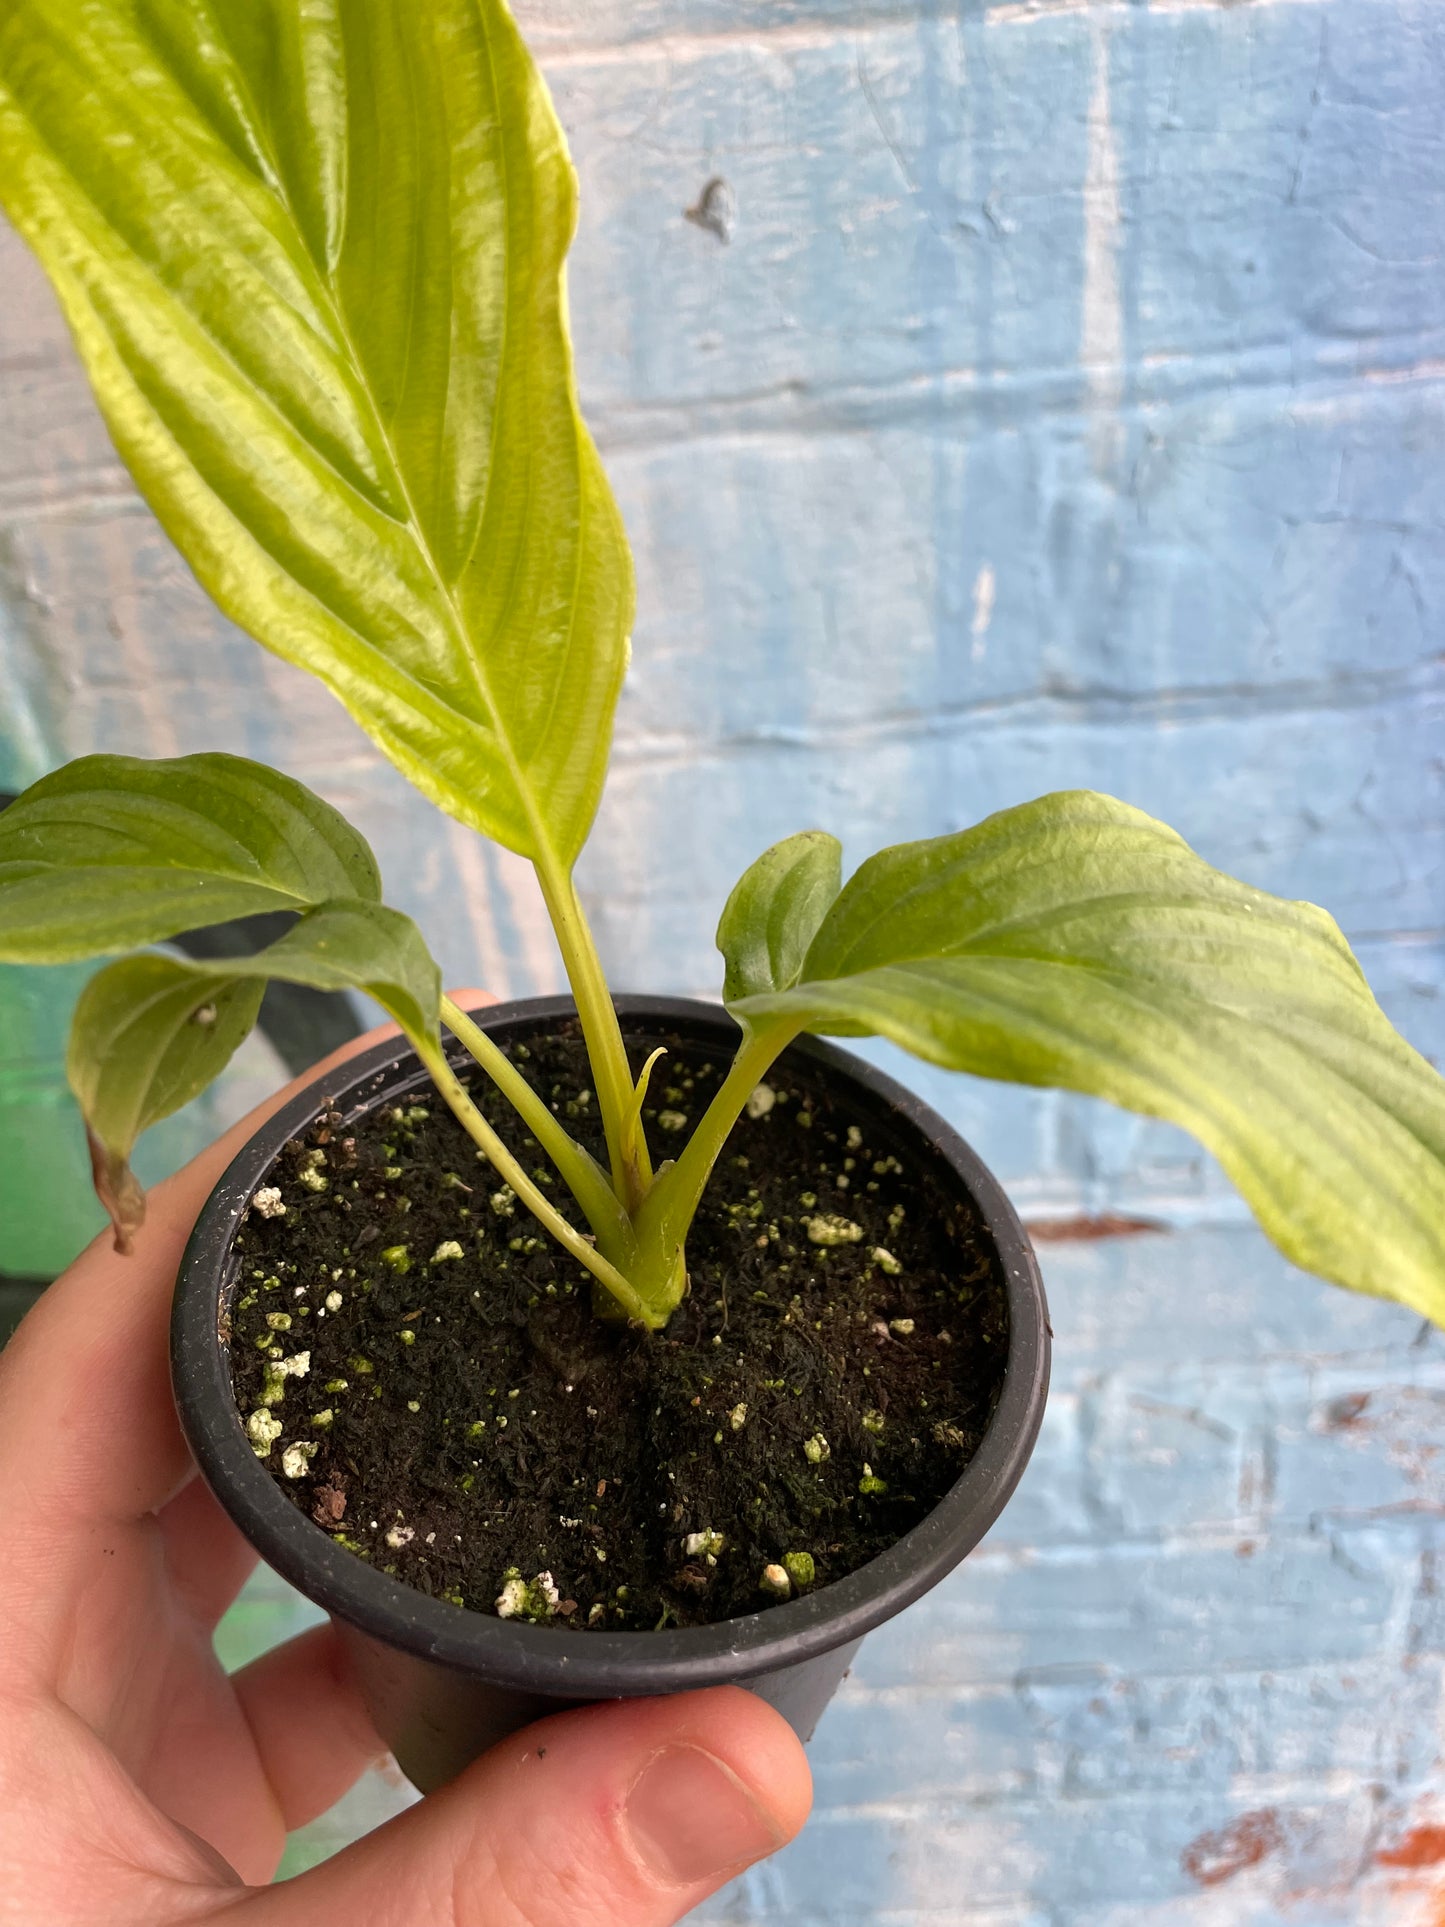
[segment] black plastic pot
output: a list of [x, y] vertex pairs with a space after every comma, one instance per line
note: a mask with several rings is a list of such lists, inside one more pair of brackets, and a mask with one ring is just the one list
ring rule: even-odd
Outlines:
[[[172, 1321], [172, 1376], [181, 1423], [203, 1473], [228, 1513], [269, 1564], [334, 1617], [379, 1731], [409, 1778], [423, 1790], [442, 1784], [491, 1744], [539, 1716], [578, 1703], [736, 1683], [766, 1698], [807, 1740], [866, 1634], [935, 1586], [980, 1541], [1012, 1494], [1034, 1446], [1046, 1397], [1050, 1349], [1045, 1297], [1033, 1252], [1012, 1207], [982, 1162], [945, 1122], [890, 1078], [831, 1046], [808, 1038], [787, 1054], [814, 1083], [845, 1087], [853, 1115], [873, 1119], [918, 1160], [930, 1158], [975, 1205], [991, 1233], [1007, 1289], [1011, 1333], [1002, 1390], [984, 1441], [961, 1477], [928, 1517], [884, 1553], [846, 1578], [765, 1611], [709, 1626], [660, 1631], [565, 1632], [469, 1612], [406, 1587], [338, 1546], [288, 1501], [256, 1458], [235, 1409], [225, 1334], [237, 1267], [231, 1244], [252, 1197], [284, 1145], [330, 1107], [350, 1119], [426, 1084], [428, 1076], [404, 1042], [382, 1044], [317, 1081], [267, 1122], [234, 1160], [198, 1219], [181, 1267]], [[667, 1032], [721, 1054], [735, 1047], [738, 1029], [720, 1008], [682, 1000], [622, 998], [617, 1005], [630, 1045]], [[495, 1006], [476, 1015], [486, 1031], [523, 1041], [573, 1014], [568, 1000], [542, 999]]]

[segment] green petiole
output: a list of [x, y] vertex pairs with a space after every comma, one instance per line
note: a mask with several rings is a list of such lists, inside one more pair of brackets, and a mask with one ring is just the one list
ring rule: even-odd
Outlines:
[[[685, 1241], [712, 1170], [754, 1088], [801, 1027], [782, 1018], [745, 1032], [733, 1064], [678, 1160], [654, 1176], [639, 1206], [630, 1214], [622, 1208], [600, 1168], [568, 1135], [524, 1077], [477, 1024], [448, 999], [443, 999], [442, 1016], [547, 1152], [593, 1226], [598, 1248], [587, 1245], [528, 1178], [454, 1078], [442, 1084], [443, 1057], [424, 1057], [463, 1126], [543, 1227], [589, 1269], [604, 1293], [624, 1315], [652, 1329], [661, 1329], [686, 1292]], [[629, 1137], [641, 1145], [640, 1107], [657, 1051], [648, 1060], [629, 1103], [625, 1124]]]
[[570, 875], [549, 859], [537, 858], [535, 868], [574, 997], [598, 1093], [598, 1100], [610, 1155], [613, 1190], [630, 1214], [639, 1206], [653, 1178], [646, 1144], [637, 1132], [632, 1156], [628, 1156], [628, 1120], [634, 1088], [618, 1021], [587, 921]]
[[520, 1200], [556, 1242], [588, 1270], [628, 1318], [654, 1329], [666, 1321], [638, 1292], [626, 1277], [563, 1217], [535, 1184], [484, 1118], [456, 1076], [439, 1045], [425, 1038], [412, 1038], [418, 1053], [458, 1121]]
[[791, 1019], [776, 1019], [762, 1028], [746, 1028], [732, 1067], [677, 1160], [659, 1174], [633, 1221], [638, 1251], [633, 1278], [647, 1303], [666, 1307], [665, 1317], [679, 1302], [686, 1284], [683, 1257], [687, 1233], [719, 1155], [755, 1087], [803, 1026]]
[[449, 998], [442, 997], [441, 1018], [464, 1045], [543, 1148], [587, 1218], [602, 1250], [619, 1263], [630, 1257], [634, 1242], [630, 1222], [600, 1165], [565, 1130], [535, 1090], [488, 1034]]

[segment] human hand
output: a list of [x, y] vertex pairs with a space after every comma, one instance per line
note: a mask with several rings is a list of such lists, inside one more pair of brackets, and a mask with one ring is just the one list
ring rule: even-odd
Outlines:
[[[223, 1918], [261, 1927], [667, 1927], [744, 1866], [790, 1839], [809, 1811], [809, 1774], [800, 1744], [776, 1712], [737, 1688], [611, 1704], [559, 1714], [498, 1746], [453, 1782], [316, 1869], [269, 1887], [287, 1832], [328, 1809], [383, 1751], [328, 1624], [304, 1633], [228, 1678], [213, 1653], [212, 1633], [256, 1558], [195, 1472], [173, 1411], [167, 1373], [167, 1321], [175, 1273], [190, 1227], [216, 1180], [262, 1118], [317, 1074], [313, 1070], [150, 1195], [147, 1221], [128, 1260], [99, 1239], [51, 1287], [0, 1357], [0, 1491], [5, 1531], [0, 1592], [0, 1920], [30, 1927], [158, 1927]], [[326, 1060], [324, 1069], [389, 1034], [379, 1030]]]

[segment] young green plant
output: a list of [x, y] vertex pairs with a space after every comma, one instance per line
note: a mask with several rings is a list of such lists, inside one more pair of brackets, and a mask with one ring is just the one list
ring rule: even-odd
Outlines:
[[[844, 882], [837, 840], [810, 830], [764, 852], [731, 893], [717, 935], [741, 1044], [725, 1083], [674, 1162], [654, 1166], [644, 1125], [647, 1067], [632, 1067], [572, 875], [601, 795], [634, 601], [626, 535], [575, 398], [562, 274], [575, 220], [576, 184], [548, 94], [502, 0], [434, 0], [424, 9], [344, 0], [15, 0], [0, 24], [0, 197], [50, 275], [119, 451], [165, 528], [223, 611], [273, 652], [319, 676], [399, 769], [440, 809], [531, 861], [567, 969], [595, 1082], [607, 1162], [594, 1162], [481, 1028], [442, 997], [437, 968], [413, 922], [384, 904], [372, 852], [336, 812], [293, 779], [232, 756], [86, 757], [35, 784], [0, 820], [0, 961], [55, 962], [127, 952], [254, 911], [293, 911], [289, 932], [253, 957], [198, 963], [146, 947], [105, 965], [79, 1001], [69, 1071], [91, 1135], [98, 1184], [124, 1248], [144, 1213], [128, 1158], [139, 1133], [214, 1079], [251, 1027], [266, 979], [369, 991], [403, 1028], [461, 1123], [513, 1190], [621, 1315], [660, 1329], [686, 1289], [687, 1231], [732, 1124], [781, 1051], [802, 1032], [887, 1037], [926, 1060], [982, 1076], [1086, 1091], [1186, 1127], [1215, 1153], [1283, 1251], [1319, 1274], [1445, 1320], [1445, 1084], [1389, 1027], [1337, 927], [1321, 909], [1274, 899], [1211, 870], [1168, 828], [1108, 796], [1069, 791], [1002, 812], [969, 830], [879, 852]], [[563, 1211], [512, 1158], [488, 1119], [509, 1104], [552, 1162], [573, 1204]], [[489, 1096], [463, 1086], [442, 1043], [447, 1029], [486, 1075]]]

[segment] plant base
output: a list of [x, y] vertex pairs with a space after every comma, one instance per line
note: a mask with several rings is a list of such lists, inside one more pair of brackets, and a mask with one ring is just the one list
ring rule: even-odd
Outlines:
[[[380, 1729], [417, 1785], [436, 1785], [487, 1744], [540, 1711], [591, 1700], [738, 1682], [773, 1700], [805, 1736], [863, 1635], [936, 1583], [983, 1535], [1012, 1491], [1036, 1437], [1047, 1381], [1047, 1318], [1036, 1266], [1016, 1218], [988, 1173], [949, 1128], [890, 1080], [823, 1044], [796, 1045], [777, 1075], [820, 1083], [861, 1130], [901, 1133], [900, 1163], [931, 1166], [986, 1228], [991, 1273], [1007, 1302], [1006, 1354], [996, 1401], [975, 1453], [927, 1515], [856, 1570], [770, 1605], [760, 1593], [748, 1610], [717, 1622], [642, 1630], [613, 1621], [585, 1635], [455, 1606], [356, 1556], [282, 1492], [245, 1431], [233, 1394], [230, 1351], [236, 1312], [254, 1281], [237, 1244], [260, 1190], [271, 1185], [326, 1111], [337, 1113], [341, 1139], [373, 1108], [427, 1106], [424, 1077], [401, 1045], [383, 1045], [306, 1092], [264, 1127], [237, 1158], [199, 1220], [182, 1268], [173, 1327], [173, 1376], [186, 1435], [220, 1500], [270, 1563], [342, 1623]], [[705, 1006], [628, 999], [619, 1005], [628, 1031], [663, 1026], [722, 1062], [737, 1035], [729, 1019]], [[495, 1036], [523, 1039], [567, 1019], [567, 1005], [553, 1000], [490, 1010], [484, 1020]], [[307, 1349], [286, 1331], [281, 1362]], [[282, 1406], [300, 1386], [288, 1377]], [[804, 1456], [804, 1484], [815, 1468]]]

